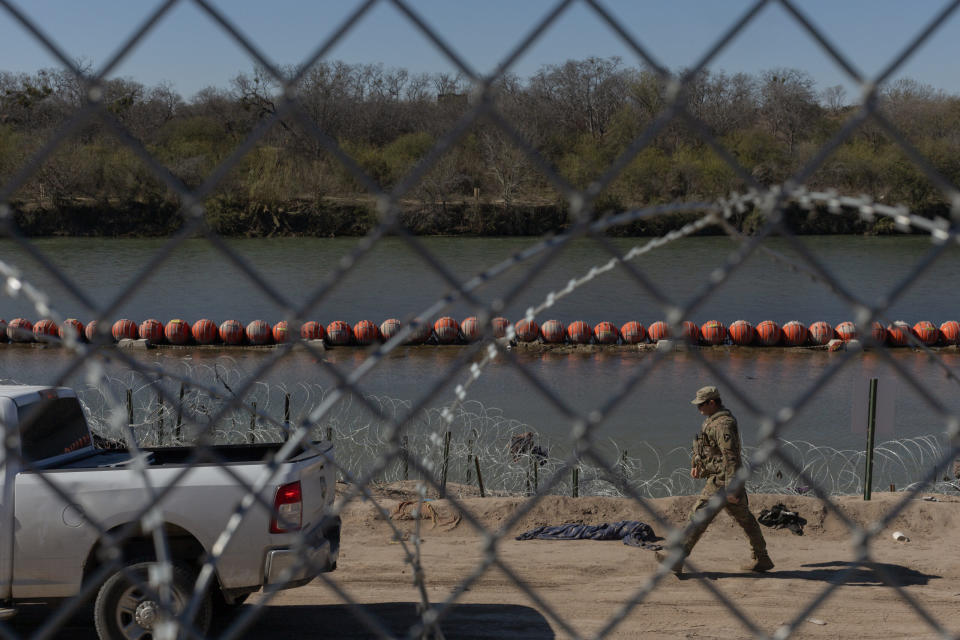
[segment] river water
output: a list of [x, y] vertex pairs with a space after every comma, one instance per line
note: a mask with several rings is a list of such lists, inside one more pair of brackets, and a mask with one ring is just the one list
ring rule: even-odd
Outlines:
[[[580, 417], [605, 408], [609, 398], [637, 372], [652, 364], [654, 369], [604, 418], [597, 436], [634, 451], [648, 445], [660, 451], [687, 445], [701, 420], [689, 401], [698, 387], [716, 382], [739, 420], [746, 445], [756, 442], [761, 418], [795, 405], [818, 377], [844, 358], [843, 353], [718, 348], [657, 356], [630, 350], [574, 355], [518, 353], [516, 357], [541, 384], [534, 384], [509, 361], [494, 361], [467, 389], [466, 397], [518, 430], [530, 428], [554, 442], [567, 441], [573, 421], [540, 387]], [[277, 321], [284, 316], [282, 304], [301, 305], [329, 278], [357, 243], [356, 239], [284, 239], [228, 240], [227, 245], [257, 270], [280, 301], [260, 289], [234, 263], [203, 239], [186, 241], [137, 286], [112, 316], [166, 321], [172, 317]], [[944, 433], [945, 419], [901, 375], [907, 372], [950, 413], [960, 414], [960, 385], [947, 371], [960, 368], [959, 354], [942, 350], [936, 363], [920, 352], [903, 349], [891, 352], [893, 364], [874, 352], [856, 354], [801, 408], [782, 437], [840, 449], [863, 448], [867, 378], [880, 378], [880, 439], [902, 439]], [[424, 310], [450, 291], [452, 286], [400, 238], [388, 238], [362, 259], [307, 316], [321, 321], [404, 318]], [[849, 304], [824, 284], [758, 251], [689, 315], [697, 324], [716, 318], [728, 325], [736, 319], [814, 322], [854, 319]], [[888, 296], [933, 247], [928, 237], [804, 237], [803, 242], [849, 292], [870, 304]], [[106, 305], [166, 242], [154, 239], [39, 239], [32, 243], [97, 305]], [[449, 383], [429, 398], [426, 406], [443, 407], [455, 397], [455, 387], [467, 380], [467, 371], [452, 371], [463, 347], [401, 347], [360, 378], [357, 388], [381, 401], [415, 403], [442, 381]], [[501, 313], [512, 320], [611, 257], [596, 241], [582, 240], [565, 247], [555, 259], [534, 273], [537, 258], [522, 262], [475, 290], [478, 301], [488, 303], [527, 283]], [[700, 293], [737, 245], [722, 236], [684, 239], [646, 253], [631, 262], [668, 298], [681, 305]], [[574, 291], [537, 317], [547, 319], [652, 323], [664, 315], [655, 298], [619, 266]], [[951, 247], [894, 304], [886, 319], [945, 321], [960, 318], [955, 297], [960, 271], [960, 254]], [[529, 238], [418, 238], [454, 279], [463, 281], [539, 242]], [[261, 377], [265, 384], [288, 389], [306, 385], [319, 394], [337, 385], [333, 371], [349, 376], [365, 361], [369, 351], [359, 348], [328, 349], [319, 364], [314, 354], [295, 351]], [[140, 363], [190, 374], [220, 366], [238, 381], [268, 362], [274, 351], [157, 350], [131, 354]], [[0, 377], [41, 384], [56, 382], [74, 360], [66, 350], [0, 346]], [[25, 279], [47, 293], [56, 312], [88, 321], [94, 313], [11, 240], [0, 240], [0, 259], [19, 268]], [[0, 296], [0, 317], [38, 317], [24, 298]], [[796, 263], [801, 260], [784, 239], [773, 238], [763, 244]], [[470, 303], [458, 299], [443, 312], [458, 319], [472, 314]], [[622, 253], [646, 242], [643, 238], [611, 240]], [[122, 376], [125, 366], [114, 359], [105, 363], [106, 375]], [[91, 367], [81, 367], [64, 381], [78, 386]], [[729, 390], [734, 383], [756, 412]]]

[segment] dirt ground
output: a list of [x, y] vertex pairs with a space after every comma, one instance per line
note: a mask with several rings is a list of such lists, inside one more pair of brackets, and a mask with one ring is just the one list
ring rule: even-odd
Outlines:
[[[960, 515], [960, 498], [938, 495], [935, 502], [918, 499], [877, 534], [871, 546], [872, 559], [902, 590], [902, 594], [884, 584], [876, 571], [850, 565], [855, 557], [847, 526], [813, 497], [761, 495], [749, 497], [754, 514], [781, 501], [808, 519], [803, 535], [763, 527], [776, 568], [764, 575], [740, 571], [739, 566], [750, 557], [746, 539], [730, 517], [721, 512], [690, 558], [697, 566], [681, 580], [668, 573], [608, 634], [616, 638], [744, 638], [755, 634], [772, 635], [783, 625], [794, 622], [796, 638], [923, 638], [940, 636], [905, 600], [914, 599], [948, 632], [960, 635], [960, 553], [956, 544]], [[612, 541], [516, 541], [514, 535], [541, 525], [577, 522], [592, 524], [638, 519], [652, 524], [660, 536], [666, 532], [636, 504], [626, 499], [547, 497], [519, 519], [495, 549], [503, 567], [534, 590], [539, 602], [519, 588], [497, 563], [481, 572], [441, 622], [447, 638], [546, 638], [598, 635], [658, 570], [653, 551]], [[415, 620], [419, 596], [403, 548], [371, 502], [357, 502], [346, 509], [339, 569], [330, 578], [368, 614], [393, 634], [404, 635]], [[456, 525], [456, 512], [446, 500], [429, 502], [438, 519], [420, 519], [425, 590], [432, 604], [445, 601], [461, 583], [485, 565], [485, 537], [464, 514]], [[298, 635], [307, 628], [322, 629], [325, 637], [361, 638], [373, 635], [328, 585], [319, 580], [303, 588], [288, 591], [272, 601], [265, 616], [248, 632], [255, 638], [262, 633]], [[476, 522], [490, 532], [502, 528], [526, 502], [521, 498], [465, 498], [462, 503]], [[844, 514], [861, 526], [882, 517], [905, 494], [877, 493], [869, 503], [855, 496], [837, 499]], [[693, 496], [653, 500], [652, 504], [668, 522], [684, 524]], [[406, 494], [394, 487], [381, 491], [380, 505], [392, 512]], [[719, 602], [713, 591], [721, 594], [743, 610], [743, 621]], [[814, 611], [801, 616], [803, 606], [826, 591], [830, 595]], [[416, 522], [407, 519], [392, 519], [400, 531], [412, 535]], [[894, 531], [904, 532], [910, 541], [898, 542], [891, 537]]]
[[[871, 545], [872, 560], [902, 591], [887, 587], [875, 570], [851, 566], [855, 555], [846, 524], [814, 497], [750, 495], [754, 514], [781, 501], [807, 519], [804, 535], [763, 527], [775, 568], [769, 574], [751, 574], [738, 568], [750, 556], [747, 541], [730, 517], [721, 512], [693, 553], [687, 575], [681, 580], [667, 572], [647, 596], [640, 591], [658, 571], [653, 551], [612, 541], [517, 541], [513, 536], [541, 525], [643, 520], [663, 536], [667, 531], [637, 505], [627, 499], [546, 497], [515, 521], [510, 520], [528, 501], [513, 497], [463, 497], [462, 504], [469, 513], [458, 514], [448, 500], [430, 500], [431, 512], [419, 520], [423, 542], [420, 548], [424, 588], [431, 603], [444, 603], [464, 581], [476, 576], [440, 620], [445, 638], [546, 638], [593, 637], [605, 632], [612, 638], [740, 638], [775, 635], [783, 625], [793, 622], [795, 638], [925, 638], [942, 637], [906, 601], [913, 599], [950, 634], [960, 634], [960, 557], [956, 534], [960, 521], [960, 497], [922, 494], [875, 536]], [[242, 637], [252, 638], [368, 638], [376, 635], [361, 619], [373, 620], [390, 635], [405, 636], [418, 619], [420, 596], [406, 552], [416, 553], [410, 540], [397, 541], [391, 523], [406, 537], [413, 535], [417, 522], [401, 514], [386, 521], [371, 501], [355, 501], [345, 509], [339, 568], [329, 576], [332, 586], [321, 579], [273, 598]], [[870, 503], [853, 496], [837, 499], [843, 514], [861, 526], [884, 516], [904, 494], [876, 493]], [[651, 500], [664, 519], [677, 525], [685, 522], [693, 496]], [[377, 502], [390, 514], [412, 493], [412, 486], [390, 486], [377, 489]], [[33, 634], [49, 613], [24, 611], [14, 619], [14, 630], [25, 635]], [[498, 562], [486, 567], [486, 531], [494, 532], [512, 522], [507, 535], [496, 546]], [[74, 620], [57, 637], [94, 638], [92, 627]], [[743, 620], [719, 601], [715, 592], [741, 608]], [[803, 614], [804, 606], [822, 594], [828, 595], [813, 611]], [[219, 635], [230, 623], [216, 619], [211, 636]], [[534, 598], [518, 587], [508, 572], [535, 591]], [[337, 589], [349, 595], [359, 606], [347, 606]], [[895, 542], [893, 531], [902, 531], [910, 541]], [[623, 607], [633, 600], [642, 600], [626, 612]], [[238, 613], [253, 611], [247, 604]]]

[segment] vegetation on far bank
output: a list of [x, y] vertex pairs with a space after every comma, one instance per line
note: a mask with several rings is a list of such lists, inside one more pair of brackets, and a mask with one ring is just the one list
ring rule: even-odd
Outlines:
[[[331, 62], [318, 64], [305, 73], [298, 87], [302, 114], [282, 113], [277, 86], [261, 71], [236, 76], [229, 89], [208, 88], [186, 102], [168, 86], [146, 87], [130, 79], [110, 79], [102, 89], [107, 118], [95, 117], [72, 131], [9, 198], [19, 229], [29, 235], [168, 235], [182, 225], [179, 196], [128, 146], [121, 142], [107, 119], [117, 122], [167, 171], [188, 189], [198, 189], [258, 126], [281, 113], [268, 131], [222, 178], [204, 200], [207, 224], [218, 233], [235, 236], [364, 234], [379, 220], [366, 178], [388, 191], [403, 187], [402, 221], [417, 234], [535, 235], [562, 230], [570, 224], [568, 204], [542, 170], [491, 118], [480, 118], [414, 185], [405, 186], [404, 179], [473, 105], [463, 79], [447, 75], [413, 75], [399, 69]], [[650, 71], [623, 66], [619, 59], [590, 59], [548, 66], [526, 81], [510, 75], [498, 82], [495, 109], [555, 173], [578, 189], [601, 177], [664, 110], [668, 91]], [[689, 88], [686, 108], [741, 166], [761, 184], [780, 184], [804, 166], [856, 112], [838, 86], [818, 92], [810, 75], [794, 69], [775, 69], [756, 75], [703, 72]], [[658, 130], [596, 199], [595, 215], [681, 201], [711, 201], [748, 187], [704, 140], [703, 132], [676, 117]], [[861, 194], [928, 216], [947, 212], [944, 196], [877, 122], [868, 118], [806, 181], [809, 188]], [[0, 185], [14, 177], [84, 103], [84, 88], [68, 71], [45, 70], [32, 75], [0, 72]], [[884, 87], [877, 98], [881, 113], [949, 183], [960, 184], [960, 99], [907, 79]], [[799, 233], [889, 233], [893, 224], [798, 210], [788, 212], [788, 224]], [[658, 235], [700, 217], [693, 212], [647, 219], [610, 229], [615, 235]], [[760, 214], [748, 210], [731, 221], [748, 234], [761, 224]], [[331, 150], [334, 142], [368, 178], [352, 173]]]

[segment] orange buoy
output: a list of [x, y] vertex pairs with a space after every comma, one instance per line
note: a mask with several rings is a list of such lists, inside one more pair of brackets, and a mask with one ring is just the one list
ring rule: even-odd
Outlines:
[[33, 326], [30, 321], [24, 318], [16, 318], [8, 324], [7, 329], [8, 338], [13, 342], [33, 342]]
[[164, 325], [158, 320], [151, 318], [142, 322], [139, 327], [139, 333], [140, 337], [146, 339], [153, 344], [159, 344], [165, 341]]
[[776, 322], [769, 320], [765, 320], [758, 324], [756, 328], [757, 338], [759, 343], [764, 346], [775, 346], [781, 341], [781, 330], [779, 326]]
[[406, 342], [408, 344], [421, 344], [429, 340], [433, 333], [433, 327], [429, 322], [416, 318], [411, 324], [411, 331]]
[[699, 327], [691, 321], [683, 321], [682, 326], [682, 333], [684, 340], [690, 344], [698, 344], [700, 340], [700, 334]]
[[308, 321], [301, 326], [300, 335], [301, 339], [306, 340], [322, 340], [325, 335], [324, 327], [319, 323], [315, 321]]
[[737, 320], [729, 326], [728, 333], [732, 342], [737, 345], [742, 346], [746, 346], [752, 344], [756, 337], [756, 332], [752, 324], [745, 320]]
[[59, 338], [59, 329], [55, 322], [49, 319], [40, 319], [33, 327], [34, 338], [39, 341], [43, 340], [50, 337], [55, 337]]
[[273, 327], [271, 332], [274, 343], [279, 344], [286, 343], [289, 339], [289, 325], [287, 321], [278, 321]]
[[597, 343], [602, 344], [616, 344], [619, 339], [619, 332], [616, 326], [610, 322], [604, 321], [597, 324], [593, 330], [593, 335]]
[[493, 328], [494, 338], [503, 338], [506, 334], [507, 328], [510, 324], [509, 320], [503, 317], [495, 317], [491, 322]]
[[166, 324], [164, 333], [167, 341], [174, 345], [183, 345], [189, 343], [191, 336], [191, 329], [188, 323], [181, 319], [176, 318], [171, 320]]
[[872, 324], [871, 334], [873, 339], [877, 345], [881, 345], [885, 344], [887, 337], [887, 332], [883, 325], [878, 322], [874, 321]]
[[94, 320], [87, 323], [84, 333], [85, 337], [88, 342], [92, 342], [95, 341], [98, 324], [98, 322]]
[[854, 323], [849, 321], [839, 323], [835, 328], [835, 332], [838, 338], [846, 342], [847, 341], [858, 338], [858, 332]]
[[913, 332], [922, 343], [927, 346], [933, 346], [937, 344], [940, 338], [939, 331], [935, 325], [928, 321], [918, 321], [913, 327]]
[[907, 346], [909, 342], [912, 331], [911, 327], [905, 321], [896, 321], [887, 327], [887, 341], [892, 346]]
[[589, 325], [583, 321], [576, 321], [567, 326], [567, 337], [571, 343], [578, 344], [587, 344], [590, 342], [592, 335], [592, 331]]
[[668, 324], [663, 321], [656, 321], [648, 327], [648, 335], [651, 341], [654, 342], [661, 340], [670, 338], [673, 335]]
[[84, 325], [78, 320], [74, 318], [67, 318], [59, 329], [59, 334], [60, 338], [66, 340], [68, 335], [72, 335], [76, 340], [81, 341], [84, 339]]
[[388, 341], [396, 336], [401, 330], [402, 326], [399, 320], [395, 318], [390, 318], [381, 323], [379, 329], [381, 336], [384, 341]]
[[138, 335], [137, 325], [128, 319], [122, 319], [117, 321], [112, 325], [111, 332], [112, 337], [116, 341], [123, 339], [137, 339]]
[[372, 344], [380, 339], [380, 334], [378, 326], [371, 321], [365, 320], [361, 320], [353, 327], [353, 331], [355, 342], [359, 345], [367, 345]]
[[246, 335], [243, 325], [238, 320], [227, 320], [220, 324], [219, 331], [220, 338], [225, 344], [233, 346], [240, 345], [245, 341]]
[[264, 321], [260, 320], [254, 320], [248, 324], [245, 330], [246, 338], [251, 345], [261, 345], [270, 344], [272, 337], [272, 329], [270, 325]]
[[626, 344], [637, 344], [645, 342], [647, 338], [647, 333], [645, 328], [639, 321], [630, 321], [623, 325], [620, 330], [621, 337]]
[[326, 339], [331, 345], [340, 346], [349, 345], [353, 339], [353, 334], [350, 325], [343, 321], [336, 320], [327, 325], [326, 330]]
[[534, 320], [523, 319], [514, 324], [514, 330], [519, 342], [535, 342], [539, 337], [540, 329], [538, 324]]
[[566, 328], [562, 322], [554, 319], [545, 321], [540, 330], [544, 342], [555, 344], [564, 342], [566, 334]]
[[960, 323], [953, 321], [947, 321], [942, 323], [939, 329], [945, 343], [948, 344], [955, 345], [960, 344]]
[[703, 342], [708, 345], [714, 346], [723, 344], [726, 338], [727, 334], [726, 328], [722, 322], [715, 320], [710, 320], [703, 324], [699, 329], [699, 333]]
[[217, 326], [209, 319], [204, 318], [194, 322], [191, 328], [191, 333], [195, 342], [202, 345], [207, 345], [215, 343], [219, 337]]
[[835, 338], [835, 333], [833, 327], [829, 324], [823, 321], [817, 321], [810, 325], [808, 332], [811, 343], [815, 345], [827, 345], [831, 340]]
[[782, 337], [783, 341], [786, 346], [800, 346], [807, 342], [808, 334], [808, 330], [800, 321], [794, 320], [785, 324], [782, 328]]
[[444, 344], [452, 344], [458, 340], [460, 331], [459, 325], [456, 320], [450, 317], [442, 317], [435, 322], [433, 329], [439, 343]]
[[480, 339], [481, 333], [477, 317], [471, 316], [463, 320], [460, 325], [460, 329], [463, 337], [467, 342], [475, 342]]

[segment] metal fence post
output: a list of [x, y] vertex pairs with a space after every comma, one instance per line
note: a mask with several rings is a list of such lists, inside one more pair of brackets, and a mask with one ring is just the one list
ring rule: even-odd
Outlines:
[[871, 378], [869, 388], [868, 426], [867, 446], [865, 468], [865, 477], [863, 499], [867, 501], [871, 499], [872, 484], [873, 478], [873, 466], [875, 435], [876, 421], [876, 398], [878, 378]]

